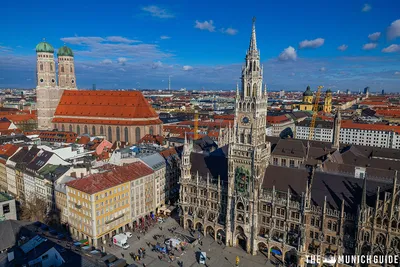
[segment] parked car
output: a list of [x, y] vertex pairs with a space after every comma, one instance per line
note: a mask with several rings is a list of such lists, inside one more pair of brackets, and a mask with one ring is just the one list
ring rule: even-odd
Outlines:
[[131, 232], [125, 232], [124, 234], [129, 238], [131, 238], [133, 236]]

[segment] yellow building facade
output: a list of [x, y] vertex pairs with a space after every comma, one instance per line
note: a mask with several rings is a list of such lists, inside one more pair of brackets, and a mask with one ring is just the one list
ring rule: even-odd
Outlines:
[[[137, 219], [132, 212], [132, 208], [137, 206], [142, 210], [148, 210], [143, 208], [147, 203], [147, 199], [142, 202], [136, 201], [136, 192], [133, 188], [134, 181], [141, 184], [152, 179], [155, 184], [153, 170], [142, 162], [136, 162], [131, 164], [119, 167], [103, 173], [94, 174], [87, 177], [68, 182], [66, 191], [67, 195], [68, 217], [68, 222], [72, 236], [78, 240], [87, 239], [89, 244], [99, 248], [108, 244], [113, 236], [134, 226], [133, 219]], [[153, 205], [152, 212], [155, 212], [155, 206]], [[154, 186], [149, 187], [154, 190]]]
[[[294, 104], [292, 108], [293, 109], [297, 109], [301, 111], [313, 111], [314, 102], [314, 93], [311, 91], [310, 86], [307, 86], [306, 90], [303, 94], [303, 97], [302, 102]], [[328, 89], [325, 94], [324, 104], [319, 104], [318, 109], [319, 111], [323, 111], [326, 113], [330, 113], [332, 110], [332, 93], [330, 89]]]

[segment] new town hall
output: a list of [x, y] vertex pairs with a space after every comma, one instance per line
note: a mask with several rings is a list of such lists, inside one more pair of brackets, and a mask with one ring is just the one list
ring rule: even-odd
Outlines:
[[[252, 35], [242, 71], [241, 91], [237, 87], [234, 125], [225, 131], [225, 144], [212, 152], [194, 152], [192, 143], [185, 140], [182, 156], [180, 187], [180, 214], [181, 224], [186, 228], [196, 229], [223, 242], [227, 245], [241, 247], [249, 253], [263, 253], [269, 258], [274, 255], [284, 261], [305, 265], [306, 255], [317, 255], [324, 257], [331, 255], [398, 255], [400, 251], [400, 226], [399, 189], [396, 169], [400, 168], [400, 152], [395, 150], [356, 146], [337, 146], [338, 135], [333, 143], [309, 142], [305, 140], [283, 139], [279, 140], [266, 136], [267, 95], [263, 82], [263, 68], [260, 64], [260, 54], [257, 48], [255, 25], [253, 20]], [[336, 118], [335, 127], [340, 127], [340, 114]]]

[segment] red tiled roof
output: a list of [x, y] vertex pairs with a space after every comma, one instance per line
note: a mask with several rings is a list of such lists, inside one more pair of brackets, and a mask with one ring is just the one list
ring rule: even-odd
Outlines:
[[83, 144], [85, 145], [90, 142], [90, 137], [86, 136], [81, 136], [77, 143], [79, 144]]
[[142, 162], [134, 162], [134, 163], [122, 166], [117, 166], [110, 170], [106, 172], [102, 173], [93, 174], [86, 177], [68, 182], [67, 186], [89, 194], [94, 194], [115, 186], [152, 174], [153, 170]]
[[171, 148], [164, 150], [158, 153], [165, 158], [169, 158], [167, 157], [178, 154], [178, 152], [177, 152], [175, 147], [171, 147]]
[[162, 124], [162, 122], [160, 119], [146, 120], [139, 121], [121, 120], [111, 120], [91, 119], [79, 119], [71, 117], [69, 118], [55, 118], [51, 121], [54, 123], [68, 123], [87, 124], [91, 124], [112, 125], [149, 125]]
[[3, 116], [5, 117], [9, 120], [15, 123], [15, 124], [19, 124], [19, 123], [31, 120], [37, 121], [37, 115], [35, 114], [13, 114], [11, 115], [7, 115]]
[[18, 149], [19, 147], [12, 144], [5, 144], [0, 146], [0, 156], [7, 158], [12, 156]]
[[40, 132], [39, 133], [39, 138], [44, 141], [56, 142], [73, 143], [76, 141], [77, 135], [76, 133], [72, 132], [52, 131], [42, 131]]
[[153, 135], [147, 134], [141, 138], [138, 143], [140, 144], [143, 143], [149, 143], [161, 145], [164, 143], [164, 137], [163, 137], [159, 135]]
[[61, 98], [55, 113], [55, 119], [59, 116], [76, 117], [76, 116], [83, 117], [125, 118], [158, 118], [157, 114], [144, 97], [140, 91], [107, 91], [65, 90]]
[[288, 121], [289, 121], [289, 117], [288, 119], [285, 115], [281, 115], [277, 116], [267, 116], [267, 122], [272, 123], [282, 123]]

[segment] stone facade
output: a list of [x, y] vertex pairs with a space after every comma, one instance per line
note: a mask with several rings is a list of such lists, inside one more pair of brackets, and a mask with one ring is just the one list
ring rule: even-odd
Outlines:
[[[36, 47], [37, 55], [37, 84], [36, 89], [37, 99], [38, 129], [43, 130], [51, 130], [52, 126], [51, 122], [62, 94], [64, 90], [76, 90], [76, 80], [74, 70], [74, 62], [72, 56], [62, 56], [58, 57], [59, 77], [58, 75], [60, 86], [57, 84], [56, 75], [56, 71], [54, 55], [54, 49], [44, 51], [38, 48], [42, 43], [41, 43]], [[48, 46], [52, 46], [48, 43], [44, 43]]]
[[[316, 147], [308, 145], [296, 150], [293, 142], [287, 142], [286, 147], [275, 143], [272, 159], [280, 162], [293, 160], [293, 164], [269, 164], [271, 145], [265, 137], [266, 97], [261, 91], [262, 76], [260, 72], [258, 52], [255, 48], [255, 32], [254, 24], [250, 46], [242, 76], [242, 91], [237, 93], [235, 111], [235, 124], [228, 131], [226, 146], [208, 154], [193, 153], [193, 143], [185, 140], [182, 156], [180, 184], [180, 220], [184, 228], [196, 229], [205, 235], [209, 235], [227, 245], [240, 247], [252, 254], [261, 253], [270, 259], [275, 258], [283, 263], [305, 266], [308, 256], [314, 255], [323, 258], [341, 255], [398, 255], [400, 251], [400, 212], [397, 206], [400, 201], [399, 187], [396, 170], [391, 179], [374, 178], [372, 171], [362, 177], [326, 172], [317, 168], [318, 161], [328, 157], [337, 150], [329, 148], [338, 146], [338, 141], [326, 144], [313, 142]], [[335, 123], [341, 122], [339, 113]]]

